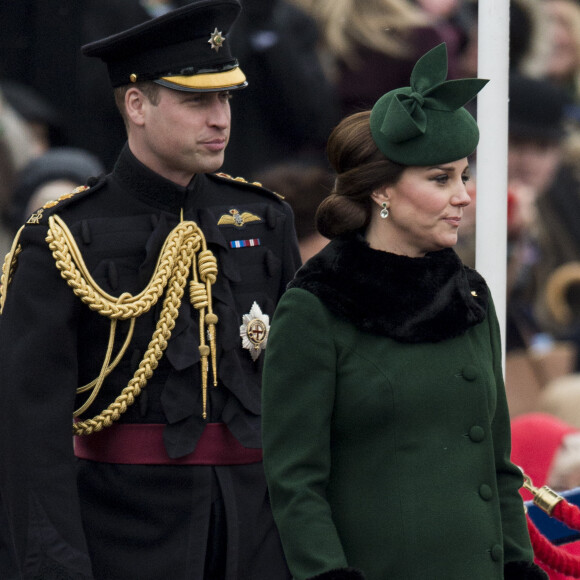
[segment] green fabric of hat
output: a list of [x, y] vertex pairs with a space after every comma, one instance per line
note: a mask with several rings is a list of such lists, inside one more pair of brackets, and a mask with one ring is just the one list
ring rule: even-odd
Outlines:
[[450, 162], [466, 157], [475, 151], [479, 138], [479, 132], [475, 119], [464, 107], [485, 85], [489, 80], [473, 78], [446, 81], [447, 71], [447, 53], [446, 44], [442, 43], [425, 54], [417, 61], [411, 74], [410, 87], [403, 87], [388, 92], [377, 101], [371, 112], [370, 125], [373, 138], [379, 149], [388, 159], [404, 165], [427, 166]]

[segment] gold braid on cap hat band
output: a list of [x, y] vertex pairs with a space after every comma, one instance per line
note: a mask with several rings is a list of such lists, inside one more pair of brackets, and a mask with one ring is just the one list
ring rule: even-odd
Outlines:
[[[59, 216], [54, 215], [49, 218], [49, 231], [46, 239], [61, 274], [76, 296], [92, 310], [111, 319], [110, 336], [105, 358], [99, 376], [90, 383], [77, 389], [77, 393], [92, 391], [86, 402], [72, 414], [75, 418], [84, 413], [96, 397], [106, 377], [117, 365], [128, 347], [132, 337], [136, 318], [150, 310], [165, 293], [162, 310], [149, 346], [133, 377], [112, 404], [92, 419], [73, 422], [73, 434], [78, 435], [87, 435], [112, 425], [134, 402], [153, 374], [166, 348], [172, 332], [190, 272], [192, 277], [190, 284], [190, 301], [200, 314], [200, 345], [203, 417], [207, 419], [207, 386], [209, 359], [211, 358], [213, 374], [213, 385], [217, 385], [216, 337], [215, 328], [219, 318], [212, 311], [211, 285], [215, 283], [217, 275], [217, 259], [207, 247], [204, 235], [194, 221], [183, 221], [172, 230], [165, 241], [152, 276], [146, 288], [136, 296], [125, 293], [118, 297], [111, 296], [102, 290], [90, 275], [77, 245], [69, 229]], [[119, 353], [110, 364], [117, 320], [130, 320], [130, 329]], [[206, 327], [210, 346], [206, 344]]]

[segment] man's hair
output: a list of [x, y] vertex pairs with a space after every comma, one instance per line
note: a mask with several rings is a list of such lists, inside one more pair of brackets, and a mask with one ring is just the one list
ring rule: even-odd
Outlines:
[[151, 104], [155, 106], [159, 103], [160, 97], [160, 85], [152, 81], [143, 81], [137, 83], [120, 86], [114, 89], [114, 94], [115, 102], [123, 119], [125, 126], [128, 130], [128, 119], [125, 106], [125, 96], [127, 91], [131, 88], [137, 88], [142, 92]]

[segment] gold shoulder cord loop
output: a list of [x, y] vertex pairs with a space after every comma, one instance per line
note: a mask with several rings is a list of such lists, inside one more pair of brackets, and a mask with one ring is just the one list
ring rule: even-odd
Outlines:
[[[217, 384], [215, 330], [217, 319], [211, 308], [211, 285], [215, 282], [217, 274], [217, 260], [207, 248], [203, 233], [193, 221], [182, 221], [172, 230], [165, 241], [152, 276], [145, 289], [135, 296], [125, 293], [117, 298], [106, 293], [98, 286], [88, 271], [78, 247], [69, 229], [58, 215], [49, 217], [49, 231], [46, 239], [61, 275], [77, 296], [94, 311], [111, 319], [111, 330], [106, 355], [98, 378], [76, 391], [80, 393], [93, 389], [88, 399], [74, 414], [76, 418], [89, 407], [96, 397], [107, 375], [114, 369], [129, 346], [136, 318], [149, 311], [165, 293], [161, 314], [146, 352], [133, 377], [112, 404], [98, 415], [90, 419], [73, 423], [73, 433], [77, 435], [90, 434], [110, 425], [120, 417], [135, 400], [153, 374], [166, 348], [177, 318], [186, 283], [191, 269], [194, 284], [198, 276], [202, 279], [203, 294], [198, 288], [191, 302], [200, 312], [200, 335], [205, 336], [205, 325], [209, 325], [210, 345], [215, 384]], [[110, 365], [117, 320], [130, 320], [131, 326], [127, 337], [119, 353]], [[203, 395], [203, 417], [207, 418], [207, 357], [201, 364]], [[196, 254], [200, 249], [199, 265], [196, 264]]]
[[[123, 345], [113, 363], [109, 365], [112, 354], [117, 324], [117, 319], [112, 319], [106, 355], [99, 376], [94, 380], [82, 387], [76, 388], [77, 395], [92, 389], [92, 392], [87, 400], [80, 408], [73, 412], [73, 417], [76, 418], [86, 411], [94, 401], [99, 392], [106, 377], [117, 366], [127, 349], [132, 338], [136, 319], [132, 318], [130, 322], [130, 327]], [[130, 296], [127, 292], [119, 296], [119, 302], [126, 297]]]

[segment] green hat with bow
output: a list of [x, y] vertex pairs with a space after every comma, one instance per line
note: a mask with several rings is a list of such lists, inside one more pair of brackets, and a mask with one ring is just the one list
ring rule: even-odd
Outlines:
[[371, 132], [376, 145], [388, 159], [404, 165], [425, 166], [451, 162], [468, 156], [475, 150], [479, 139], [479, 132], [475, 119], [463, 106], [473, 99], [489, 80], [473, 78], [446, 81], [447, 71], [447, 47], [444, 42], [423, 55], [414, 66], [410, 81], [411, 86], [395, 89], [382, 96], [373, 107], [370, 119]]

